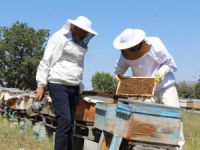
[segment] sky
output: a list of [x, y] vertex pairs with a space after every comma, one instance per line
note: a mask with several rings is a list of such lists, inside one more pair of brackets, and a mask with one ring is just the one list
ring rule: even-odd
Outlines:
[[[200, 77], [200, 36], [200, 0], [122, 0], [102, 0], [98, 1], [90, 0], [0, 0], [0, 26], [5, 26], [9, 27], [17, 21], [26, 23], [37, 30], [40, 29], [49, 29], [51, 35], [62, 27], [66, 23], [67, 19], [75, 19], [79, 16], [87, 16], [92, 22], [92, 27], [98, 34], [89, 42], [89, 49], [85, 57], [85, 67], [83, 79], [83, 82], [85, 86], [85, 90], [91, 90], [91, 77], [98, 71], [108, 73], [114, 75], [114, 67], [120, 55], [120, 51], [115, 49], [112, 44], [115, 37], [119, 34], [126, 28], [138, 28], [144, 30], [147, 36], [156, 36], [161, 39], [173, 57], [179, 69], [174, 73], [178, 82], [183, 81], [197, 81]], [[127, 76], [131, 76], [130, 69], [126, 74]]]

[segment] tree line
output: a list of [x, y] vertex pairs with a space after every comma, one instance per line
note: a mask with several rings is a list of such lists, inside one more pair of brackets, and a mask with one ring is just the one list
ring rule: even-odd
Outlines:
[[191, 85], [184, 81], [177, 84], [177, 89], [179, 96], [179, 97], [186, 98], [193, 98], [200, 99], [200, 81], [197, 81], [197, 83]]

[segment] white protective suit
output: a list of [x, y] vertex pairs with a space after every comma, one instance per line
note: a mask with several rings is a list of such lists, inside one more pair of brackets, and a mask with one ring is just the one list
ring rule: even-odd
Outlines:
[[[65, 84], [71, 86], [75, 86], [80, 85], [80, 92], [82, 92], [84, 87], [82, 83], [83, 70], [84, 66], [84, 56], [87, 51], [87, 46], [83, 47], [73, 42], [71, 33], [69, 30], [69, 24], [66, 24], [66, 25], [50, 37], [45, 50], [44, 55], [38, 66], [37, 70], [36, 79], [38, 86], [42, 86], [45, 87], [49, 81], [51, 83], [56, 83]], [[93, 35], [88, 35], [84, 42], [87, 44], [90, 39]]]
[[[145, 37], [145, 40], [148, 45], [150, 45], [150, 50], [145, 54], [141, 57], [135, 60], [129, 60], [122, 56], [122, 53], [115, 67], [115, 73], [116, 75], [120, 75], [122, 76], [127, 70], [130, 67], [132, 71], [133, 76], [154, 76], [159, 79], [158, 80], [159, 83], [157, 85], [154, 97], [151, 99], [147, 101], [150, 102], [154, 102], [163, 104], [167, 106], [176, 107], [180, 108], [179, 107], [179, 101], [177, 92], [175, 84], [175, 78], [173, 74], [174, 71], [176, 71], [177, 67], [173, 58], [167, 50], [162, 42], [159, 38], [155, 37]], [[184, 144], [183, 128], [181, 124], [181, 127], [179, 143], [180, 148], [176, 148], [181, 150]]]
[[[174, 60], [167, 50], [164, 45], [159, 38], [155, 37], [146, 37], [145, 40], [150, 46], [150, 50], [145, 54], [141, 57], [135, 60], [129, 60], [122, 56], [122, 53], [119, 59], [115, 68], [115, 74], [118, 75], [123, 75], [127, 70], [130, 67], [132, 71], [133, 76], [160, 76], [162, 80], [158, 85], [157, 83], [156, 92], [160, 93], [165, 92], [161, 89], [166, 89], [169, 87], [175, 86], [175, 78], [173, 74], [174, 71], [176, 71], [177, 67]], [[177, 105], [177, 101], [178, 99], [176, 91], [173, 95], [176, 96], [172, 99], [169, 99], [169, 101], [174, 101], [170, 103], [174, 103], [174, 107], [180, 107], [178, 106]]]

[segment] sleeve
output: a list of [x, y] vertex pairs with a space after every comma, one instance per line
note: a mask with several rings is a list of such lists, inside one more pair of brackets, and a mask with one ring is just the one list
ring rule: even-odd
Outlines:
[[153, 56], [159, 65], [160, 63], [161, 67], [162, 65], [166, 65], [169, 66], [169, 72], [173, 72], [177, 70], [177, 67], [175, 62], [173, 58], [166, 48], [162, 42], [159, 38], [154, 38], [154, 42], [152, 43], [153, 51]]
[[58, 43], [58, 39], [56, 35], [54, 35], [56, 34], [52, 35], [48, 41], [43, 57], [38, 66], [36, 76], [37, 85], [40, 86], [45, 87], [47, 84], [47, 80], [50, 68], [51, 61], [51, 57], [55, 48]]
[[117, 60], [117, 64], [115, 66], [115, 72], [113, 72], [117, 75], [123, 75], [127, 70], [129, 66], [129, 64], [128, 66], [124, 59], [122, 55], [121, 55], [119, 59]]
[[79, 93], [82, 94], [83, 90], [84, 92], [85, 87], [82, 81], [81, 82], [79, 86], [80, 90], [79, 88]]
[[[79, 93], [82, 94], [83, 90], [84, 92], [85, 87], [83, 83], [83, 73], [80, 78], [81, 80], [81, 82], [79, 86]], [[84, 71], [84, 58], [83, 58], [81, 66], [83, 69]]]

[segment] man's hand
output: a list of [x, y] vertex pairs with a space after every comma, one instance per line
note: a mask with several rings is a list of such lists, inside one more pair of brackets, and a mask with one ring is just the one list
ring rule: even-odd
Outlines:
[[45, 91], [44, 87], [37, 87], [36, 91], [35, 100], [36, 101], [40, 101], [43, 96]]

